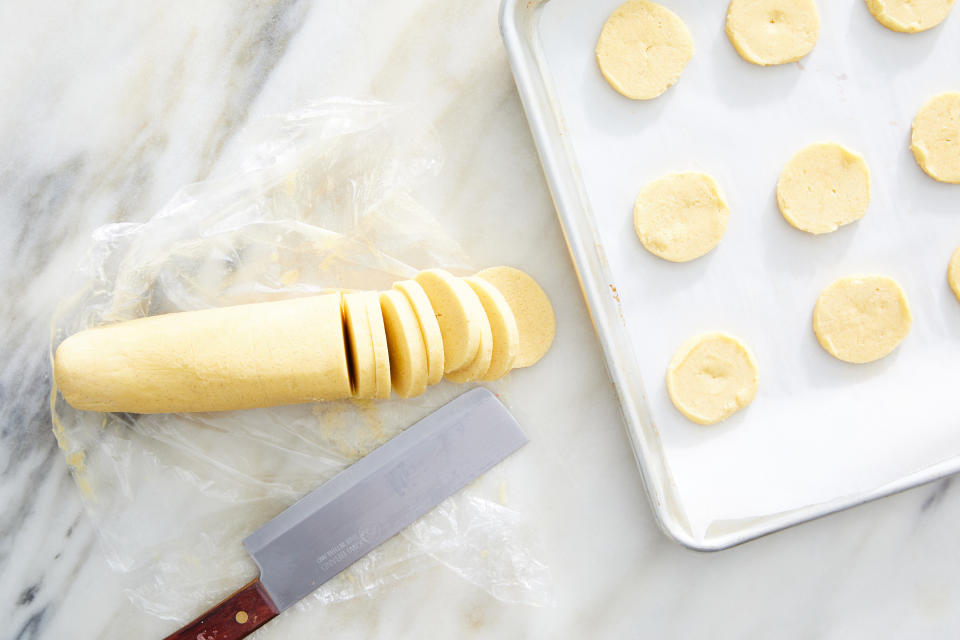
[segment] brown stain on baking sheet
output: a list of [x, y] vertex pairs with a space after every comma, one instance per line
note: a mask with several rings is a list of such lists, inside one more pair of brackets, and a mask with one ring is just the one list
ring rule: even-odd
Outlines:
[[614, 284], [610, 284], [608, 285], [612, 293], [612, 296], [615, 301], [619, 304], [621, 304], [621, 300], [617, 289]]

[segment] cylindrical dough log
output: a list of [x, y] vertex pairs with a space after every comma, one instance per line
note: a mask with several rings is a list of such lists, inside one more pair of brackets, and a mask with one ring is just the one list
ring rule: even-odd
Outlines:
[[81, 410], [153, 413], [234, 410], [351, 397], [341, 313], [340, 293], [303, 298], [152, 316], [83, 331], [68, 338], [57, 349], [54, 366], [55, 382], [68, 403]]

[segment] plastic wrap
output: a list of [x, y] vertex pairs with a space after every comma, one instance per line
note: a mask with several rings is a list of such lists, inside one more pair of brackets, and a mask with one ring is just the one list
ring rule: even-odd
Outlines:
[[[233, 161], [213, 179], [186, 187], [144, 224], [112, 224], [96, 231], [73, 298], [62, 303], [53, 321], [51, 348], [76, 331], [105, 323], [160, 313], [291, 297], [330, 289], [380, 289], [425, 267], [470, 268], [461, 250], [410, 193], [439, 170], [439, 147], [412, 109], [375, 102], [332, 99], [252, 123], [239, 137]], [[443, 382], [416, 399], [332, 402], [223, 413], [148, 415], [77, 412], [52, 392], [54, 430], [112, 567], [124, 574], [127, 594], [135, 604], [153, 615], [185, 621], [256, 576], [256, 567], [242, 548], [241, 539], [310, 490], [467, 388]], [[352, 599], [439, 561], [500, 600], [540, 605], [552, 602], [550, 572], [538, 556], [529, 526], [503, 499], [511, 477], [509, 460], [445, 502], [318, 590], [298, 606]], [[502, 395], [504, 382], [493, 388]]]

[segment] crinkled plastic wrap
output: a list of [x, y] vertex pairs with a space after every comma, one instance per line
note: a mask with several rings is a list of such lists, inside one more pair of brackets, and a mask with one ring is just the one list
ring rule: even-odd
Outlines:
[[[461, 251], [411, 195], [411, 190], [439, 170], [439, 150], [429, 131], [408, 107], [332, 98], [291, 113], [257, 120], [242, 133], [233, 165], [220, 172], [223, 177], [185, 187], [147, 223], [106, 225], [96, 232], [73, 299], [63, 302], [54, 319], [51, 346], [83, 328], [140, 316], [312, 294], [335, 288], [377, 289], [426, 267], [469, 268]], [[104, 414], [74, 411], [54, 391], [52, 396], [54, 429], [113, 568], [125, 574], [128, 594], [134, 603], [157, 617], [186, 620], [255, 577], [256, 568], [241, 546], [244, 537], [309, 491], [426, 414], [467, 389], [444, 382], [414, 400], [343, 401], [223, 413], [150, 415]], [[500, 600], [541, 605], [552, 602], [550, 572], [536, 554], [528, 523], [506, 504], [510, 480], [509, 459], [329, 582], [298, 606], [349, 600], [439, 561]]]

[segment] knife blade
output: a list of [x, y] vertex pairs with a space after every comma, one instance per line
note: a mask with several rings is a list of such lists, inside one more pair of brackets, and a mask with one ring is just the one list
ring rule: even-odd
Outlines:
[[248, 536], [243, 543], [260, 570], [261, 576], [170, 636], [165, 640], [235, 640], [245, 637], [349, 566], [528, 442], [515, 419], [490, 391], [478, 387], [463, 394], [416, 423], [335, 476]]

